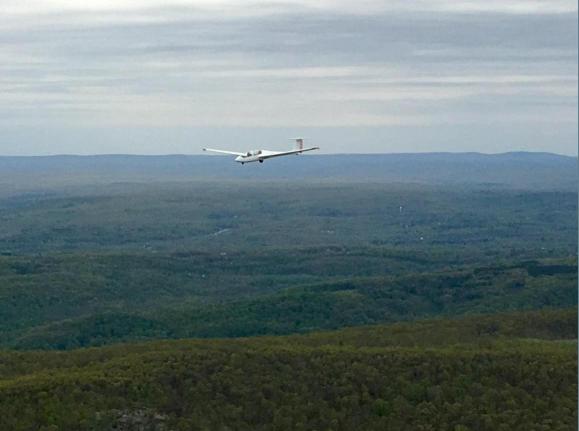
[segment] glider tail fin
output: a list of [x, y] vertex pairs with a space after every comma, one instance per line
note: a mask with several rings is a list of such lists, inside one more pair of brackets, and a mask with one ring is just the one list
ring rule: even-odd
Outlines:
[[304, 139], [302, 138], [294, 138], [295, 142], [294, 148], [296, 149], [294, 150], [303, 150], [304, 146]]

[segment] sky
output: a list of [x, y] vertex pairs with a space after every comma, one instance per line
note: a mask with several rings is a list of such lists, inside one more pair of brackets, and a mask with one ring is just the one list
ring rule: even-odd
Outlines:
[[0, 0], [0, 155], [101, 154], [198, 154], [203, 146], [240, 150], [259, 148], [282, 149], [292, 145], [288, 138], [301, 136], [327, 153], [473, 152], [541, 151], [578, 155], [577, 4], [575, 0], [400, 0], [385, 1], [301, 0]]

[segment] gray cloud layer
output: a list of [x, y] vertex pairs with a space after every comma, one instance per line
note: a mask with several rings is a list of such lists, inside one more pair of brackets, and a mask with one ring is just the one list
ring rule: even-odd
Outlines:
[[[314, 8], [303, 2], [271, 2], [241, 7], [233, 1], [210, 7], [204, 2], [186, 2], [164, 7], [150, 0], [146, 9], [133, 2], [118, 3], [126, 9], [115, 9], [110, 2], [97, 2], [94, 10], [76, 10], [65, 1], [34, 9], [19, 9], [16, 2], [0, 15], [0, 106], [0, 154], [130, 152], [196, 152], [195, 139], [212, 139], [218, 144], [243, 147], [256, 139], [283, 139], [286, 132], [308, 131], [329, 151], [501, 151], [525, 149], [577, 153], [577, 11], [573, 2], [394, 2], [391, 8], [379, 2], [367, 2], [369, 13], [355, 13], [345, 2]], [[138, 143], [126, 137], [140, 135]]]

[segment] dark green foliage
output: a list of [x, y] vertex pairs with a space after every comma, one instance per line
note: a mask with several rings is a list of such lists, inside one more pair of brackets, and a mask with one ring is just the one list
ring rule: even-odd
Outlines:
[[[79, 269], [86, 264], [75, 257], [62, 256], [58, 259], [35, 259], [26, 280], [16, 277], [20, 286], [28, 286], [17, 294], [8, 282], [3, 291], [10, 300], [0, 303], [4, 311], [5, 345], [21, 348], [45, 348], [66, 349], [148, 338], [229, 337], [291, 333], [420, 318], [425, 316], [466, 314], [549, 307], [566, 307], [577, 304], [575, 260], [529, 262], [519, 265], [507, 264], [490, 267], [474, 267], [409, 275], [399, 275], [367, 277], [336, 277], [321, 277], [325, 270], [323, 255], [313, 259], [318, 268], [304, 264], [301, 274], [284, 275], [289, 257], [282, 255], [277, 265], [271, 254], [268, 268], [281, 272], [277, 276], [258, 273], [259, 262], [253, 262], [248, 255], [214, 258], [204, 255], [175, 257], [92, 256], [86, 272]], [[360, 255], [353, 251], [348, 258], [359, 263], [354, 273], [379, 270], [368, 251]], [[73, 279], [83, 290], [67, 279], [65, 268], [72, 265], [84, 276]], [[328, 263], [339, 260], [344, 253], [333, 252]], [[560, 273], [546, 276], [542, 266], [550, 273], [555, 265]], [[414, 264], [417, 272], [433, 263]], [[394, 259], [393, 254], [384, 253], [383, 262]], [[373, 254], [380, 262], [381, 251], [376, 249]], [[333, 279], [334, 281], [311, 283], [306, 281]], [[5, 258], [9, 262], [22, 262], [19, 258]], [[199, 273], [199, 265], [206, 274], [204, 279]], [[215, 278], [224, 284], [214, 287]], [[14, 275], [7, 275], [5, 280], [13, 280]], [[12, 263], [7, 271], [14, 271]]]
[[[483, 346], [489, 341], [508, 341], [513, 339], [572, 340], [577, 339], [577, 309], [547, 310], [472, 316], [464, 317], [460, 319], [443, 319], [408, 322], [384, 325], [349, 328], [338, 331], [313, 333], [308, 335], [291, 336], [278, 339], [311, 346], [332, 345], [348, 345], [356, 347], [385, 347], [389, 346], [410, 347], [437, 347], [458, 345]], [[274, 342], [275, 338], [267, 338], [268, 342]]]
[[[577, 411], [576, 329], [577, 311], [529, 313], [351, 329], [330, 333], [242, 340], [158, 342], [139, 345], [125, 345], [60, 353], [52, 352], [0, 353], [0, 428], [14, 430], [47, 429], [72, 430], [104, 430], [140, 423], [147, 429], [160, 429], [313, 430], [391, 429], [400, 430], [572, 430], [576, 427]], [[477, 330], [490, 325], [498, 328], [490, 333]]]

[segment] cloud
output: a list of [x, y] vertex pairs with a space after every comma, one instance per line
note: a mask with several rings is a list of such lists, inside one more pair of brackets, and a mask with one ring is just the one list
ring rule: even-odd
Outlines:
[[563, 0], [539, 1], [366, 1], [362, 4], [342, 1], [178, 1], [136, 0], [80, 2], [69, 0], [19, 2], [5, 0], [0, 18], [0, 127], [117, 127], [334, 127], [423, 126], [501, 123], [504, 128], [510, 124], [539, 123], [562, 127], [576, 127], [577, 76], [577, 3]]
[[313, 2], [306, 0], [201, 0], [95, 0], [88, 2], [79, 2], [75, 0], [29, 0], [25, 2], [17, 0], [3, 0], [4, 12], [13, 14], [48, 13], [58, 11], [87, 11], [91, 12], [116, 11], [134, 11], [172, 7], [186, 7], [238, 16], [258, 15], [263, 14], [263, 10], [294, 10], [298, 8], [306, 8], [312, 10], [362, 14], [370, 15], [379, 12], [410, 11], [421, 11], [450, 13], [465, 12], [492, 12], [518, 14], [564, 13], [577, 11], [577, 3], [569, 0], [415, 0], [411, 2], [404, 0], [391, 0], [387, 2], [380, 0], [361, 0], [355, 3], [347, 0], [320, 0]]

